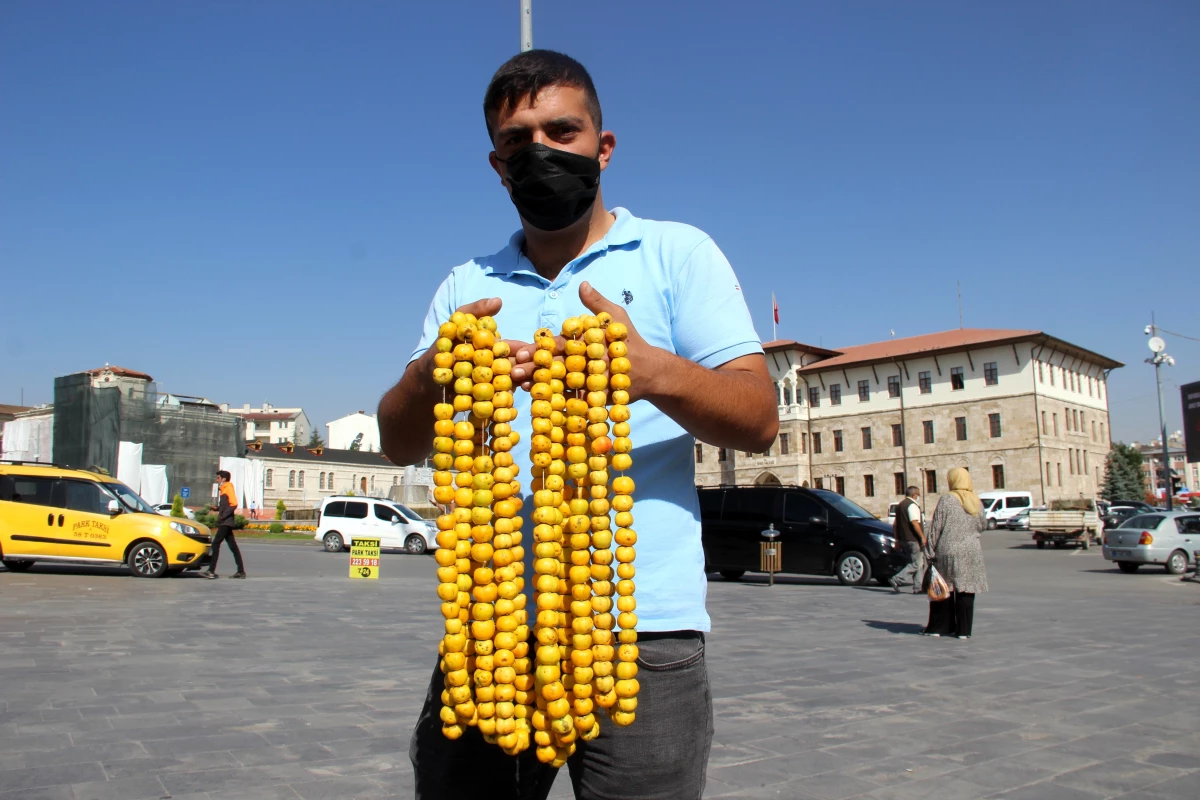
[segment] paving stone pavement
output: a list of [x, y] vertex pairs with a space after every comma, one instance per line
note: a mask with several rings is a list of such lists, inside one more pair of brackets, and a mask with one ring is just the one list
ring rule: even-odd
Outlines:
[[[709, 582], [709, 609], [715, 624], [708, 646], [716, 726], [706, 798], [937, 800], [1089, 800], [1120, 797], [1159, 800], [1200, 797], [1200, 584], [1183, 584], [1157, 570], [1123, 576], [1092, 551], [1035, 551], [1020, 534], [988, 533], [985, 546], [992, 592], [977, 599], [976, 636], [969, 642], [916, 636], [926, 614], [925, 599], [874, 588], [847, 588], [823, 578], [783, 578], [770, 588], [759, 578]], [[246, 544], [249, 581], [137, 580], [118, 572], [36, 567], [27, 573], [0, 573], [0, 800], [256, 800], [412, 797], [408, 739], [432, 665], [440, 628], [431, 558], [385, 554], [381, 581], [349, 581], [346, 558], [311, 548]], [[573, 797], [564, 773], [551, 797]]]

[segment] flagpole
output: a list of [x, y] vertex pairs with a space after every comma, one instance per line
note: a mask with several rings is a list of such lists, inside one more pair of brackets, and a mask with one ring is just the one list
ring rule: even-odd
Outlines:
[[777, 314], [776, 310], [777, 302], [773, 292], [772, 294], [772, 313], [771, 311], [772, 327], [773, 331], [772, 340], [777, 340], [777, 321], [776, 323]]

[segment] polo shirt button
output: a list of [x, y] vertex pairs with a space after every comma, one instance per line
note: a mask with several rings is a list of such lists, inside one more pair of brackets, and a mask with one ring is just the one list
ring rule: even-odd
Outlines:
[[558, 295], [557, 291], [550, 291], [548, 296], [552, 299], [557, 299]]

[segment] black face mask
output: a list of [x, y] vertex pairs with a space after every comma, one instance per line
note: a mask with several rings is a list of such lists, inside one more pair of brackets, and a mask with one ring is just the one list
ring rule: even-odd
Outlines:
[[507, 178], [511, 188], [511, 199], [521, 216], [536, 228], [545, 231], [557, 231], [569, 226], [585, 215], [594, 203], [599, 187], [600, 164], [597, 158], [591, 158], [567, 151], [552, 148], [540, 143], [532, 143], [501, 162], [507, 164]]

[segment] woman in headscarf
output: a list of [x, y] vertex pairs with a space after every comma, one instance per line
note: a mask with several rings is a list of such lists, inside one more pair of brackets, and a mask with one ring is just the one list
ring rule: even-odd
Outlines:
[[930, 603], [929, 623], [923, 633], [932, 636], [956, 634], [959, 639], [969, 639], [972, 633], [974, 599], [976, 594], [987, 591], [986, 573], [981, 548], [980, 536], [986, 525], [981, 501], [973, 490], [970, 474], [965, 468], [953, 468], [948, 473], [949, 492], [940, 499], [934, 512], [928, 534], [928, 547], [932, 564], [951, 587], [951, 596], [943, 601]]

